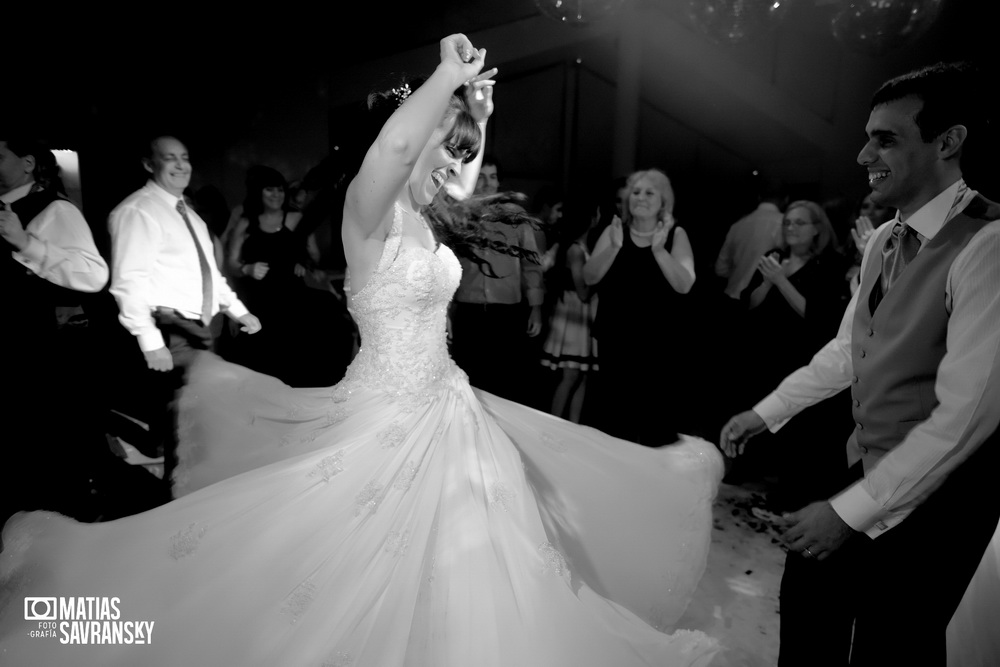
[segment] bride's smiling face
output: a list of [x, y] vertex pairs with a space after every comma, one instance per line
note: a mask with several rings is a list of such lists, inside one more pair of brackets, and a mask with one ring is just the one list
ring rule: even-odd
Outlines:
[[409, 180], [409, 187], [414, 201], [419, 205], [428, 205], [439, 190], [450, 177], [460, 175], [463, 161], [467, 156], [466, 152], [459, 149], [450, 143], [452, 130], [455, 120], [452, 116], [434, 131], [417, 160]]

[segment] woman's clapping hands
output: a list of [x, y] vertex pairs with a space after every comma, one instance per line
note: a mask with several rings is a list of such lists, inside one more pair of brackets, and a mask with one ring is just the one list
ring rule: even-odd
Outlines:
[[850, 230], [851, 236], [860, 255], [864, 255], [865, 249], [874, 231], [874, 226], [871, 220], [866, 216], [859, 216], [855, 222], [855, 227]]
[[664, 250], [666, 241], [672, 228], [675, 224], [673, 216], [668, 213], [664, 220], [659, 221], [654, 229], [651, 241], [651, 247], [653, 251]]
[[624, 238], [623, 225], [621, 219], [616, 215], [612, 220], [610, 226], [609, 237], [612, 247], [619, 249], [622, 247]]
[[757, 267], [765, 281], [773, 284], [786, 278], [786, 272], [789, 262], [787, 259], [783, 261], [779, 262], [776, 256], [774, 254], [762, 256], [758, 262]]

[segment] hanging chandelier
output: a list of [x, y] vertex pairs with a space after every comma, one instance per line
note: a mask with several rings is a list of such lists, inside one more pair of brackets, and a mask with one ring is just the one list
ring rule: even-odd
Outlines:
[[744, 42], [770, 30], [783, 18], [792, 0], [689, 0], [687, 12], [691, 22], [713, 41], [732, 44]]
[[535, 0], [535, 4], [544, 15], [566, 24], [578, 26], [594, 22], [612, 16], [627, 0]]
[[913, 42], [928, 30], [940, 14], [943, 0], [844, 0], [842, 8], [831, 21], [831, 30], [834, 37], [851, 48], [871, 56], [879, 56]]
[[849, 48], [873, 56], [878, 56], [912, 43], [926, 32], [938, 17], [945, 0], [687, 0], [686, 6], [688, 19], [698, 30], [717, 43], [728, 44], [744, 43], [762, 35], [776, 26], [784, 17], [791, 5], [811, 3], [817, 8], [832, 8], [833, 16], [829, 23], [832, 36]]

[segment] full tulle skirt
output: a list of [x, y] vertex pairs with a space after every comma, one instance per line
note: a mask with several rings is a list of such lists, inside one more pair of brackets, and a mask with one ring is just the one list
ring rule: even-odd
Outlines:
[[[52, 513], [17, 514], [4, 529], [4, 550], [0, 558], [0, 662], [5, 665], [246, 665], [392, 667], [705, 665], [719, 649], [713, 638], [674, 627], [704, 571], [711, 530], [711, 508], [723, 467], [717, 449], [703, 440], [684, 437], [675, 445], [654, 449], [632, 444], [471, 388], [458, 369], [421, 394], [394, 393], [345, 382], [327, 389], [293, 389], [274, 379], [207, 355], [195, 366], [181, 404], [182, 432], [176, 501], [142, 514], [102, 524], [81, 524]], [[118, 597], [119, 622], [151, 622], [146, 643], [63, 644], [66, 635], [30, 636], [39, 622], [25, 620], [25, 597]]]

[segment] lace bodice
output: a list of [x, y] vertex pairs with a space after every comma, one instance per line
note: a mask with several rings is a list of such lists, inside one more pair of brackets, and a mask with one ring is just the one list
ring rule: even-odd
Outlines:
[[348, 370], [343, 384], [347, 389], [358, 384], [402, 395], [427, 395], [435, 384], [461, 372], [449, 356], [446, 338], [447, 307], [461, 279], [461, 265], [449, 247], [441, 245], [433, 252], [424, 248], [407, 246], [402, 243], [402, 209], [396, 203], [392, 226], [376, 269], [366, 285], [358, 293], [351, 293], [349, 273], [346, 282], [347, 291], [351, 295], [350, 310], [359, 328], [361, 339], [360, 351]]

